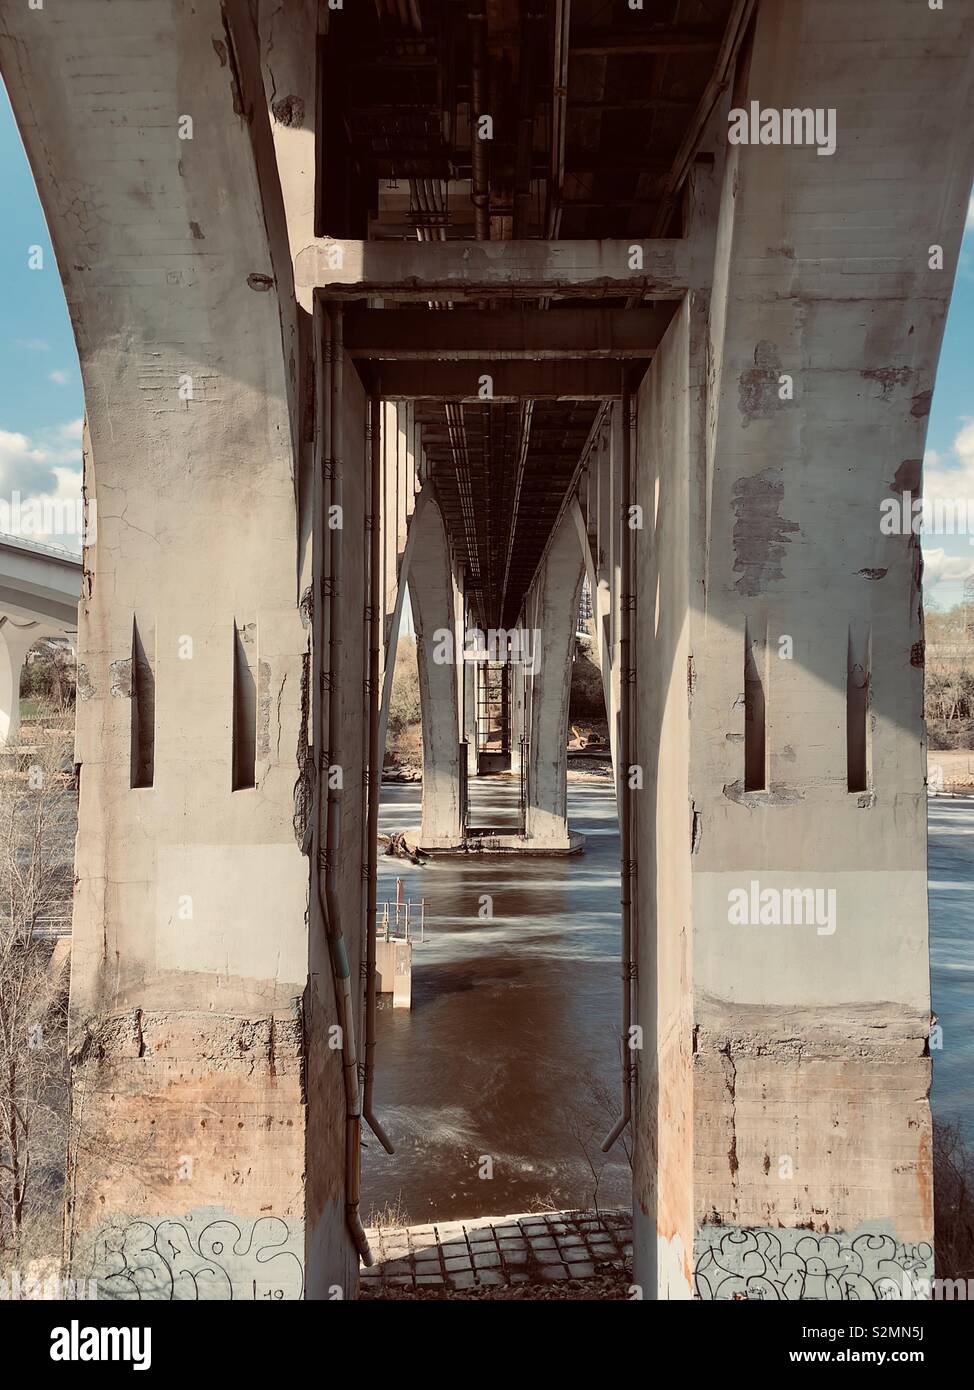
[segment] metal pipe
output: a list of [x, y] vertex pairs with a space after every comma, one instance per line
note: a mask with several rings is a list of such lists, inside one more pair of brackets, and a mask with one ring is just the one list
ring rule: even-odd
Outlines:
[[622, 937], [622, 1036], [621, 1040], [622, 1114], [602, 1143], [602, 1152], [608, 1152], [624, 1132], [632, 1117], [632, 1094], [635, 1070], [632, 1047], [634, 957], [632, 896], [634, 872], [632, 820], [633, 805], [630, 784], [632, 703], [631, 699], [632, 673], [632, 533], [627, 512], [632, 502], [632, 398], [626, 386], [623, 367], [622, 410], [622, 502], [620, 521], [622, 532], [620, 619], [620, 824]]
[[554, 30], [552, 115], [551, 134], [551, 164], [547, 194], [546, 234], [549, 239], [557, 238], [560, 229], [566, 150], [568, 82], [570, 47], [571, 0], [556, 0]]
[[485, 0], [478, 0], [475, 10], [467, 15], [471, 23], [471, 88], [470, 107], [471, 163], [472, 167], [471, 194], [475, 216], [475, 232], [477, 240], [490, 240], [489, 205], [489, 174], [486, 142], [478, 137], [479, 117], [484, 114], [487, 59], [487, 16]]
[[368, 855], [367, 859], [368, 877], [365, 926], [365, 1073], [362, 1112], [366, 1123], [387, 1153], [394, 1153], [393, 1148], [372, 1107], [372, 1099], [375, 1082], [375, 1009], [379, 983], [375, 965], [376, 906], [376, 874], [379, 840], [379, 798], [382, 776], [382, 751], [379, 746], [379, 645], [382, 635], [380, 582], [382, 539], [380, 498], [382, 494], [382, 404], [377, 395], [369, 397], [369, 440], [371, 528], [369, 532], [369, 712]]
[[[339, 881], [341, 806], [337, 788], [329, 785], [325, 817], [325, 845], [321, 846], [321, 777], [327, 777], [322, 706], [322, 682], [316, 682], [314, 728], [317, 785], [313, 869], [316, 897], [328, 940], [337, 1009], [342, 1033], [343, 1084], [346, 1110], [345, 1162], [346, 1222], [360, 1257], [368, 1267], [373, 1261], [359, 1212], [360, 1159], [360, 1107], [354, 1022], [349, 963], [341, 925]], [[341, 368], [342, 339], [341, 312], [326, 311], [316, 303], [318, 366], [324, 378], [322, 396], [322, 442], [324, 453], [314, 479], [319, 502], [324, 502], [325, 480], [330, 477], [329, 502], [316, 508], [315, 524], [323, 542], [328, 536], [329, 583], [320, 564], [314, 610], [319, 653], [323, 650], [324, 596], [328, 592], [328, 761], [341, 744], [341, 592], [343, 575], [342, 527], [329, 525], [331, 507], [341, 506], [340, 418], [342, 377]], [[324, 899], [321, 892], [322, 858], [326, 877]]]

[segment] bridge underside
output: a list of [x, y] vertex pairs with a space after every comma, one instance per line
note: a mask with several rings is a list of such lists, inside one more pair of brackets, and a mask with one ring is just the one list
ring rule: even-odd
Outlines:
[[[71, 997], [76, 1117], [68, 1230], [72, 1257], [113, 1296], [351, 1297], [358, 1287], [360, 1131], [373, 1123], [375, 815], [389, 689], [406, 585], [416, 617], [424, 723], [423, 839], [436, 848], [463, 838], [465, 777], [476, 773], [477, 702], [467, 663], [438, 658], [468, 627], [537, 632], [540, 661], [510, 668], [508, 754], [526, 786], [524, 837], [549, 851], [571, 848], [564, 787], [568, 678], [581, 577], [589, 576], [618, 791], [623, 909], [621, 1121], [632, 1121], [637, 1281], [646, 1297], [873, 1297], [880, 1277], [929, 1273], [932, 1233], [920, 570], [916, 537], [880, 533], [880, 501], [917, 485], [933, 382], [970, 188], [971, 4], [942, 11], [894, 0], [647, 0], [642, 10], [590, 0], [384, 0], [375, 6], [204, 0], [75, 0], [69, 8], [3, 13], [0, 60], [51, 228], [81, 357], [91, 442], [85, 487], [99, 502], [98, 542], [87, 550], [79, 638], [87, 683], [77, 722], [81, 786]], [[728, 109], [751, 103], [837, 112], [836, 148], [728, 144]]]

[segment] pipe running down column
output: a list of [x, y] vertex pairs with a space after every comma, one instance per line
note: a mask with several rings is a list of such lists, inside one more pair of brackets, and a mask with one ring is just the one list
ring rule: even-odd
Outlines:
[[487, 144], [479, 135], [479, 121], [486, 112], [486, 73], [488, 60], [487, 29], [488, 21], [486, 0], [477, 0], [468, 17], [472, 25], [471, 36], [471, 72], [470, 117], [471, 151], [471, 197], [474, 207], [476, 240], [490, 240], [490, 194]]
[[368, 680], [369, 722], [368, 760], [366, 956], [365, 966], [366, 996], [363, 1117], [387, 1153], [392, 1154], [395, 1150], [373, 1110], [377, 983], [376, 959], [377, 903], [377, 844], [382, 755], [379, 745], [379, 676], [382, 617], [382, 598], [380, 590], [382, 456], [381, 447], [381, 400], [376, 396], [370, 396], [368, 428], [370, 454], [369, 539], [369, 676]]
[[[324, 600], [328, 598], [328, 661], [320, 680], [314, 680], [313, 744], [315, 755], [315, 802], [312, 873], [317, 903], [327, 934], [342, 1045], [342, 1061], [346, 1116], [345, 1166], [346, 1222], [359, 1256], [368, 1267], [374, 1262], [360, 1217], [360, 1148], [361, 1106], [349, 961], [341, 924], [339, 869], [341, 858], [341, 805], [339, 788], [332, 786], [327, 769], [340, 746], [342, 702], [342, 609], [344, 562], [341, 525], [328, 525], [332, 515], [341, 520], [342, 490], [341, 428], [343, 335], [341, 309], [327, 308], [316, 299], [314, 309], [315, 341], [319, 380], [318, 391], [322, 407], [319, 454], [316, 460], [314, 533], [316, 542], [315, 591], [313, 622], [316, 661], [323, 652]], [[324, 843], [322, 847], [322, 778], [328, 779]], [[328, 689], [327, 745], [324, 736], [323, 694]], [[324, 898], [321, 889], [321, 872], [326, 873]]]
[[624, 1132], [632, 1117], [632, 1095], [636, 1071], [631, 1043], [635, 963], [633, 909], [633, 881], [635, 873], [632, 796], [629, 777], [632, 745], [632, 692], [635, 674], [632, 662], [632, 627], [634, 599], [632, 556], [632, 532], [629, 522], [629, 508], [632, 504], [632, 434], [636, 420], [631, 395], [627, 388], [623, 368], [622, 410], [622, 499], [619, 522], [621, 526], [620, 671], [620, 723], [619, 746], [621, 894], [622, 922], [621, 928], [622, 1028], [621, 1049], [622, 1113], [602, 1144], [602, 1152], [608, 1152]]

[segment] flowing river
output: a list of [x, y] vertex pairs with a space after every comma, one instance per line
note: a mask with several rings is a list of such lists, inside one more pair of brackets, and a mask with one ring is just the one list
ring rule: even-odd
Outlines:
[[[416, 913], [425, 898], [425, 943], [414, 945], [412, 1010], [382, 1008], [378, 1018], [376, 1108], [397, 1150], [390, 1158], [368, 1133], [363, 1157], [364, 1213], [399, 1204], [411, 1223], [518, 1212], [545, 1207], [628, 1206], [631, 1172], [621, 1144], [606, 1160], [598, 1147], [619, 1105], [619, 844], [612, 784], [608, 779], [569, 782], [569, 818], [586, 839], [585, 854], [570, 858], [439, 858], [421, 868], [380, 856], [378, 902], [395, 901], [397, 876]], [[944, 1030], [944, 1048], [934, 1052], [934, 1117], [959, 1121], [969, 1139], [974, 1139], [974, 1114], [969, 1077], [974, 1060], [974, 799], [942, 799], [930, 803], [929, 878], [933, 1007]], [[471, 822], [501, 824], [516, 815], [518, 788], [513, 779], [471, 781]], [[386, 834], [419, 826], [419, 785], [385, 785], [379, 827]]]

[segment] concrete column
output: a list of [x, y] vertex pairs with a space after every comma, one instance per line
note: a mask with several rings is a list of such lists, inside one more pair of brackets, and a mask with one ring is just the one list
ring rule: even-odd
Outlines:
[[[311, 652], [300, 552], [299, 475], [298, 379], [309, 369], [297, 333], [287, 229], [251, 5], [145, 0], [93, 23], [91, 6], [7, 12], [0, 30], [2, 71], [47, 213], [79, 349], [91, 438], [85, 485], [98, 502], [98, 539], [88, 550], [79, 616], [77, 759], [82, 765], [72, 952], [71, 1011], [75, 1131], [68, 1241], [75, 1273], [95, 1276], [105, 1297], [285, 1299], [356, 1293], [358, 1260], [345, 1226], [345, 1100], [340, 1053], [326, 1044], [337, 1011], [323, 930], [309, 895], [309, 861], [302, 852], [319, 785], [305, 729], [312, 680], [322, 686], [322, 651]], [[344, 453], [345, 620], [341, 893], [353, 981], [357, 981], [361, 860], [364, 394], [347, 359], [341, 421]]]
[[554, 535], [525, 607], [529, 622], [535, 627], [533, 668], [527, 677], [525, 698], [530, 705], [530, 739], [525, 833], [532, 847], [566, 851], [570, 845], [567, 817], [567, 742], [571, 667], [580, 594], [584, 570], [574, 519], [567, 509]]
[[458, 666], [456, 659], [454, 588], [449, 548], [442, 516], [431, 491], [421, 495], [410, 525], [412, 547], [408, 583], [416, 634], [423, 744], [422, 820], [419, 843], [430, 849], [455, 847], [460, 841], [459, 702]]
[[[639, 1065], [635, 1182], [636, 1278], [646, 1297], [874, 1298], [885, 1275], [909, 1298], [912, 1274], [930, 1277], [933, 1236], [921, 632], [918, 547], [913, 536], [881, 534], [881, 502], [917, 487], [934, 374], [971, 183], [970, 60], [962, 15], [864, 0], [853, 18], [839, 0], [771, 0], [758, 8], [751, 65], [731, 104], [832, 109], [838, 121], [835, 154], [784, 145], [725, 147], [726, 111], [719, 114], [713, 207], [719, 204], [712, 294], [687, 297], [640, 388], [635, 490], [646, 521], [636, 538], [636, 754], [644, 784], [636, 796], [638, 1020], [647, 1031]], [[847, 755], [849, 631], [868, 655], [865, 785], [854, 784]], [[930, 269], [930, 247], [943, 247], [945, 269]], [[845, 75], [861, 74], [852, 98]], [[709, 200], [702, 168], [696, 194]]]
[[0, 619], [0, 745], [17, 740], [20, 732], [20, 708], [19, 703], [21, 678], [26, 655], [32, 645], [46, 634], [43, 628], [37, 623], [21, 624], [8, 617]]
[[521, 661], [513, 662], [511, 670], [511, 772], [519, 775], [521, 771], [522, 741], [526, 736], [525, 704], [526, 694], [525, 667]]
[[463, 682], [464, 736], [467, 746], [467, 760], [468, 778], [477, 776], [479, 771], [478, 744], [477, 688], [479, 667], [473, 663], [465, 663], [459, 677]]

